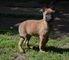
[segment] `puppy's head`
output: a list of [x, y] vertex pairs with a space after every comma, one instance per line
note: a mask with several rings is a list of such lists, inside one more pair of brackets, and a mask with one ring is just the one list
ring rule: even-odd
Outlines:
[[56, 12], [51, 8], [42, 8], [44, 9], [40, 9], [40, 13], [41, 12], [47, 15], [48, 14]]

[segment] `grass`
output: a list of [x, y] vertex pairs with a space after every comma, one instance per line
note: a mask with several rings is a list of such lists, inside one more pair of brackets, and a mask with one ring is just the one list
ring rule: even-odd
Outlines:
[[62, 40], [58, 40], [50, 38], [50, 39], [47, 44], [46, 51], [45, 53], [42, 53], [38, 51], [38, 45], [39, 41], [38, 38], [34, 37], [31, 38], [30, 43], [30, 44], [35, 46], [35, 48], [33, 49], [28, 49], [24, 44], [23, 47], [25, 48], [26, 54], [20, 54], [18, 48], [19, 35], [16, 31], [7, 29], [3, 30], [5, 29], [0, 29], [0, 60], [68, 60], [69, 58], [69, 37], [68, 37], [64, 35], [61, 39]]

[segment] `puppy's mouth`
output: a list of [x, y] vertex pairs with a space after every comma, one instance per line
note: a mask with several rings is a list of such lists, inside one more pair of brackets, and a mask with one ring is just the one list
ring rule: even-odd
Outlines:
[[51, 14], [47, 14], [46, 16], [46, 20], [49, 21], [50, 21], [51, 17], [52, 18]]

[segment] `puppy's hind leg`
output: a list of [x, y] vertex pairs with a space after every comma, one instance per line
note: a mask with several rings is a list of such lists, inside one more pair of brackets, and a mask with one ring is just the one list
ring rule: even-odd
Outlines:
[[22, 49], [22, 45], [25, 39], [22, 37], [21, 36], [18, 44], [19, 51], [22, 53], [25, 53], [24, 49]]
[[34, 47], [31, 45], [29, 45], [29, 41], [31, 37], [31, 35], [27, 35], [27, 42], [26, 43], [27, 47], [32, 49]]

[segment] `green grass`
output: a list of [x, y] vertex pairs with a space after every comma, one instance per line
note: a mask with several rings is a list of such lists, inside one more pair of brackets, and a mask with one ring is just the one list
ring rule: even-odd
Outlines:
[[6, 30], [2, 29], [0, 31], [0, 60], [68, 60], [69, 58], [69, 37], [65, 36], [62, 37], [61, 40], [58, 40], [50, 38], [50, 39], [47, 44], [46, 51], [45, 53], [42, 53], [38, 51], [38, 44], [39, 42], [38, 38], [34, 37], [31, 38], [30, 43], [30, 44], [35, 46], [37, 48], [32, 49], [28, 49], [24, 44], [23, 47], [25, 48], [26, 54], [20, 54], [18, 48], [18, 44], [19, 38], [20, 38], [18, 33], [16, 31], [12, 30], [4, 29]]

